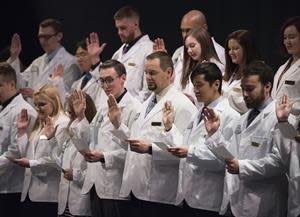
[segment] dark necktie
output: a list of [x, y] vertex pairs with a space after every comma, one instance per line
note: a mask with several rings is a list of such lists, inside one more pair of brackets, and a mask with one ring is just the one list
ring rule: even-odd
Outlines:
[[92, 76], [88, 71], [87, 74], [86, 72], [82, 81], [80, 89], [83, 89], [91, 78]]
[[123, 48], [123, 54], [126, 54], [130, 48], [129, 44], [125, 44], [125, 46]]
[[258, 109], [255, 108], [251, 110], [248, 116], [247, 123], [247, 128], [257, 116], [260, 112]]
[[147, 115], [153, 108], [156, 104], [157, 102], [155, 94], [154, 94], [149, 102], [149, 103], [146, 109], [145, 116], [144, 117], [148, 116]]
[[203, 115], [204, 109], [207, 107], [205, 106], [204, 106], [199, 116], [199, 119], [197, 125], [199, 125], [203, 119]]

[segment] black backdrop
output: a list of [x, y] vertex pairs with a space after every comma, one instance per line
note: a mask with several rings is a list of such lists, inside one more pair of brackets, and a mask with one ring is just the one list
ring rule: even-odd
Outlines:
[[109, 59], [113, 53], [121, 44], [114, 26], [113, 15], [117, 9], [126, 4], [130, 4], [138, 8], [141, 14], [141, 24], [143, 32], [148, 33], [151, 39], [158, 37], [164, 38], [166, 42], [168, 50], [172, 53], [177, 47], [181, 45], [181, 34], [179, 28], [181, 18], [188, 10], [195, 9], [200, 9], [205, 13], [208, 21], [209, 31], [222, 46], [226, 37], [232, 31], [243, 28], [250, 29], [254, 31], [256, 35], [257, 42], [262, 58], [275, 69], [285, 61], [279, 55], [279, 30], [282, 23], [285, 19], [291, 16], [300, 15], [300, 0], [273, 1], [269, 0], [183, 0], [164, 1], [162, 0], [144, 1], [130, 1], [114, 0], [110, 1], [92, 0], [54, 0], [50, 1], [29, 0], [25, 1], [10, 1], [2, 2], [0, 17], [1, 27], [0, 48], [2, 49], [10, 43], [10, 38], [14, 32], [18, 32], [21, 36], [23, 48], [21, 58], [26, 66], [36, 57], [42, 53], [36, 36], [39, 22], [45, 18], [52, 17], [60, 19], [64, 25], [64, 38], [63, 43], [68, 50], [73, 53], [76, 42], [86, 37], [88, 33], [94, 31], [98, 33], [101, 41], [108, 44], [104, 51], [102, 59]]

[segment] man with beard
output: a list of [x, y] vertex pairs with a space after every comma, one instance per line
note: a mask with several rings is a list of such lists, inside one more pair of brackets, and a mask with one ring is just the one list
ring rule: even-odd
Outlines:
[[287, 181], [285, 176], [283, 167], [277, 155], [278, 151], [272, 140], [272, 132], [277, 121], [275, 110], [275, 103], [270, 96], [273, 79], [273, 73], [270, 67], [260, 61], [254, 61], [247, 66], [243, 72], [241, 84], [244, 99], [249, 111], [242, 116], [235, 127], [232, 128], [234, 133], [230, 140], [225, 141], [218, 130], [220, 123], [220, 119], [213, 110], [205, 112], [205, 116], [207, 120], [208, 138], [205, 142], [212, 151], [217, 146], [226, 144], [227, 148], [235, 157], [232, 159], [225, 159], [227, 169], [225, 181], [223, 200], [220, 213], [224, 214], [226, 210], [234, 216], [245, 217], [271, 216], [275, 217], [286, 216], [287, 186]]
[[124, 6], [115, 13], [114, 18], [116, 27], [120, 38], [123, 44], [114, 54], [112, 58], [119, 61], [124, 64], [127, 72], [127, 79], [125, 83], [126, 88], [133, 96], [138, 98], [141, 102], [145, 101], [150, 94], [150, 92], [148, 91], [146, 82], [144, 78], [144, 64], [146, 56], [153, 52], [153, 44], [148, 35], [142, 33], [141, 29], [139, 24], [140, 18], [139, 12], [134, 8], [130, 6]]
[[[153, 53], [146, 57], [145, 68], [145, 74], [147, 83], [149, 90], [153, 91], [148, 100], [144, 102], [130, 129], [125, 128], [121, 125], [116, 131], [128, 132], [128, 138], [129, 147], [127, 152], [120, 196], [127, 197], [131, 195], [132, 203], [132, 212], [130, 216], [157, 216], [172, 217], [177, 216], [178, 212], [173, 204], [175, 204], [177, 191], [179, 165], [180, 159], [171, 155], [166, 149], [162, 148], [166, 145], [161, 137], [161, 133], [165, 130], [162, 122], [163, 116], [162, 110], [169, 101], [171, 101], [175, 111], [174, 120], [174, 124], [181, 134], [185, 130], [192, 119], [197, 112], [196, 108], [188, 98], [171, 84], [171, 77], [173, 73], [173, 64], [171, 58], [167, 53], [159, 51]], [[113, 118], [111, 114], [110, 119], [118, 119], [117, 117]]]

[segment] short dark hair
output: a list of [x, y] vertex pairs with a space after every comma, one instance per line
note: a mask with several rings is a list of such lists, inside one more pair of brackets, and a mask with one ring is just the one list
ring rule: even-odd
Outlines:
[[62, 32], [62, 24], [59, 20], [51, 18], [50, 18], [43, 20], [40, 24], [39, 26], [43, 28], [50, 27], [52, 27], [56, 33]]
[[195, 66], [191, 73], [191, 76], [190, 76], [192, 83], [193, 81], [197, 75], [204, 75], [204, 79], [211, 85], [217, 80], [221, 81], [220, 82], [220, 85], [218, 91], [220, 93], [221, 93], [222, 85], [222, 73], [218, 66], [214, 63], [210, 62], [206, 62], [204, 63], [200, 63]]
[[99, 68], [99, 72], [101, 69], [114, 68], [115, 72], [116, 71], [119, 76], [124, 75], [122, 74], [126, 75], [126, 70], [123, 64], [120, 62], [116, 60], [110, 59], [112, 60], [108, 60], [101, 64], [100, 64]]
[[256, 60], [251, 62], [245, 67], [244, 71], [243, 69], [243, 74], [242, 78], [253, 75], [258, 75], [259, 77], [260, 82], [264, 85], [268, 84], [266, 83], [271, 83], [272, 87], [273, 85], [274, 73], [270, 66], [269, 66], [263, 61]]
[[11, 67], [11, 65], [6, 62], [0, 62], [0, 75], [4, 77], [6, 81], [14, 81], [16, 85], [17, 82], [17, 79], [15, 70]]
[[288, 55], [288, 53], [285, 46], [284, 45], [283, 40], [284, 42], [284, 32], [287, 27], [291, 26], [295, 26], [298, 32], [300, 33], [300, 16], [294, 16], [296, 17], [291, 17], [286, 20], [283, 24], [280, 31], [281, 35], [280, 33], [281, 50], [281, 52], [282, 56], [287, 57]]
[[140, 17], [140, 15], [138, 11], [135, 7], [128, 5], [126, 6], [124, 6], [117, 11], [114, 15], [114, 20], [119, 20], [125, 18], [135, 18], [139, 19]]
[[163, 51], [156, 51], [158, 52], [154, 52], [147, 56], [146, 59], [147, 60], [159, 59], [160, 61], [160, 68], [165, 71], [168, 67], [171, 67], [173, 71], [173, 66], [172, 57], [171, 59], [170, 55]]
[[76, 44], [76, 49], [80, 48], [80, 47], [85, 50], [87, 50], [86, 40], [80, 40], [82, 41], [78, 41]]

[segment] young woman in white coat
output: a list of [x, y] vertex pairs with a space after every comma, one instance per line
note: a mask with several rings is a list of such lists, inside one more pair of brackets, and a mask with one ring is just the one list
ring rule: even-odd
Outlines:
[[288, 59], [278, 70], [275, 75], [274, 80], [274, 86], [272, 92], [272, 97], [277, 99], [283, 95], [283, 94], [287, 94], [292, 101], [297, 100], [300, 96], [300, 16], [296, 16], [298, 17], [293, 17], [288, 19], [283, 25], [281, 29], [281, 38], [282, 54], [286, 57], [288, 57]]
[[190, 75], [194, 67], [200, 62], [206, 62], [206, 61], [215, 63], [220, 69], [223, 74], [224, 70], [224, 66], [221, 62], [218, 56], [214, 47], [213, 42], [209, 34], [205, 29], [201, 28], [194, 28], [188, 32], [184, 41], [185, 47], [184, 45], [184, 50], [183, 69], [182, 74], [180, 78], [175, 78], [174, 83], [177, 88], [183, 91], [187, 95], [192, 96], [195, 102], [197, 102], [195, 95], [194, 95], [192, 82], [190, 80]]
[[29, 123], [29, 119], [26, 112], [22, 112], [17, 122], [18, 134], [17, 142], [20, 148], [22, 157], [18, 159], [11, 158], [12, 161], [21, 166], [26, 168], [21, 200], [23, 202], [22, 213], [25, 216], [37, 217], [44, 216], [57, 216], [57, 199], [60, 176], [61, 173], [54, 160], [50, 158], [50, 155], [52, 147], [49, 143], [48, 136], [49, 138], [49, 123], [53, 121], [53, 126], [56, 128], [55, 135], [59, 143], [63, 143], [64, 137], [63, 133], [62, 133], [67, 126], [69, 119], [64, 113], [57, 88], [51, 85], [45, 85], [38, 90], [33, 96], [35, 106], [38, 116], [32, 131], [28, 135], [26, 131]]
[[244, 101], [242, 94], [241, 83], [241, 79], [243, 71], [247, 64], [254, 60], [258, 60], [258, 53], [254, 41], [252, 34], [249, 30], [238, 30], [229, 34], [226, 41], [225, 46], [225, 58], [226, 62], [225, 67], [225, 73], [223, 77], [223, 84], [222, 88], [224, 97], [227, 97], [232, 107], [241, 114], [244, 114], [248, 109]]
[[[87, 164], [83, 156], [77, 150], [75, 144], [79, 142], [76, 138], [72, 136], [74, 134], [71, 127], [69, 127], [65, 132], [67, 138], [62, 144], [58, 144], [56, 138], [54, 137], [50, 140], [53, 146], [58, 148], [54, 148], [51, 156], [57, 163], [60, 168], [62, 168], [58, 197], [58, 214], [60, 217], [69, 216], [91, 216], [90, 198], [90, 194], [81, 194], [83, 184], [85, 177], [85, 173], [87, 168]], [[86, 105], [85, 115], [88, 121], [91, 122], [97, 111], [94, 103], [90, 96], [82, 92], [75, 91], [68, 99], [67, 104], [70, 121], [69, 126], [71, 126], [75, 119], [77, 118], [76, 113], [76, 107], [78, 107], [78, 101], [77, 99], [79, 94], [85, 99]], [[54, 132], [54, 127], [52, 127], [52, 128]], [[55, 135], [52, 132], [51, 135]]]

